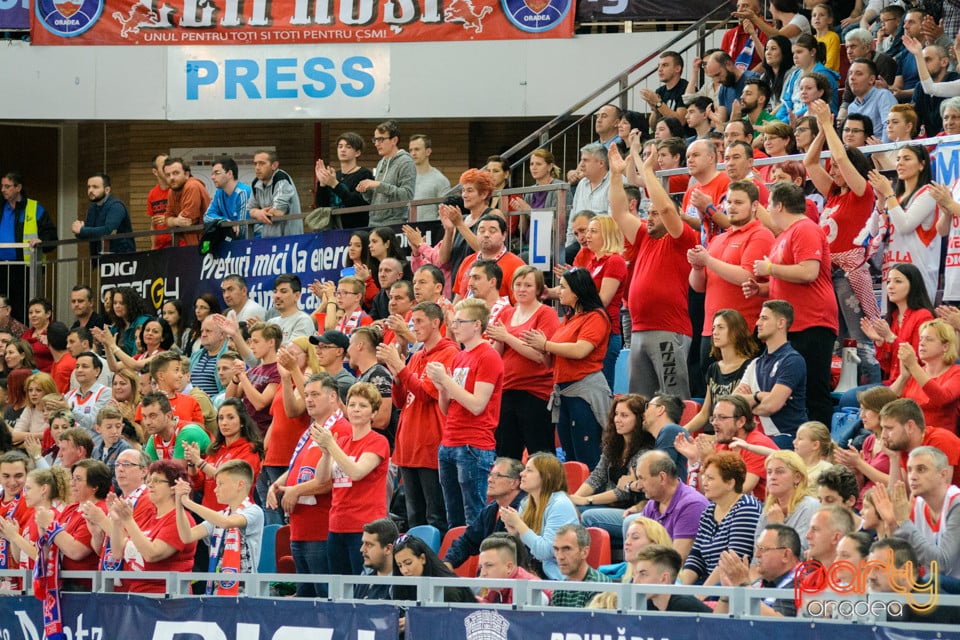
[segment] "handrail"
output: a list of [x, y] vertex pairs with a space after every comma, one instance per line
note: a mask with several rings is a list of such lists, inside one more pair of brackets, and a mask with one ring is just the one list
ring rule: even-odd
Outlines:
[[[578, 110], [599, 97], [610, 88], [621, 83], [623, 79], [652, 60], [657, 58], [662, 51], [668, 49], [703, 27], [718, 15], [722, 14], [729, 19], [730, 11], [730, 2], [723, 2], [702, 18], [688, 27], [658, 50], [653, 51], [637, 62], [567, 109], [522, 139], [500, 155], [508, 160], [527, 145], [539, 139], [558, 124], [572, 115]], [[522, 158], [509, 166], [512, 170], [526, 158]], [[724, 18], [724, 24], [728, 21]]]

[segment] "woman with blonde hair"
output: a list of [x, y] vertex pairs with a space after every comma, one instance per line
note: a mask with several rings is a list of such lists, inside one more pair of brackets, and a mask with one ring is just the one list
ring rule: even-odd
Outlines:
[[141, 395], [140, 390], [140, 380], [137, 373], [125, 368], [117, 372], [114, 376], [112, 384], [112, 397], [109, 404], [118, 408], [126, 421], [135, 429], [138, 445], [143, 443], [143, 427], [135, 421], [136, 410], [140, 402]]
[[26, 404], [13, 429], [13, 444], [21, 444], [28, 434], [42, 434], [47, 424], [43, 411], [42, 400], [47, 394], [57, 394], [58, 390], [55, 382], [49, 374], [40, 372], [33, 374], [26, 378], [24, 386], [26, 393]]
[[955, 433], [960, 415], [960, 366], [955, 364], [958, 357], [958, 339], [954, 328], [941, 318], [924, 322], [920, 327], [918, 348], [916, 353], [908, 342], [901, 343], [898, 353], [900, 372], [898, 378], [890, 385], [891, 389], [901, 397], [914, 399], [923, 411], [926, 424], [943, 427]]
[[755, 540], [759, 538], [768, 523], [786, 524], [796, 530], [801, 540], [801, 546], [806, 550], [806, 535], [813, 515], [820, 506], [819, 502], [811, 493], [809, 488], [807, 467], [800, 455], [793, 451], [783, 450], [771, 453], [766, 460], [766, 470], [767, 480], [765, 505], [756, 528]]
[[557, 529], [566, 524], [580, 524], [576, 508], [567, 495], [566, 475], [562, 464], [553, 454], [537, 453], [529, 458], [521, 475], [520, 488], [528, 494], [521, 503], [519, 511], [508, 506], [500, 508], [500, 517], [508, 532], [517, 536], [529, 550], [532, 557], [541, 563], [543, 570], [538, 572], [547, 579], [559, 580], [563, 579], [553, 553], [553, 542]]

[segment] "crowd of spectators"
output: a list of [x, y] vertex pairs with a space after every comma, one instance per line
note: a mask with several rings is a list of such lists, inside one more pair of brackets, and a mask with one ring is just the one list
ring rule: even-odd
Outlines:
[[[773, 0], [768, 21], [754, 0], [741, 0], [721, 48], [707, 53], [685, 80], [681, 55], [661, 53], [658, 88], [641, 90], [649, 116], [605, 105], [596, 113], [596, 141], [582, 147], [578, 166], [566, 176], [573, 189], [564, 263], [548, 274], [524, 264], [522, 244], [510, 240], [526, 227], [525, 212], [557, 205], [552, 192], [504, 198], [510, 167], [499, 155], [460, 176], [457, 195], [409, 220], [406, 200], [446, 195], [450, 184], [430, 163], [431, 140], [417, 133], [402, 150], [398, 122], [375, 127], [376, 170], [359, 165], [364, 139], [351, 131], [337, 138], [337, 167], [317, 160], [315, 206], [334, 209], [365, 204], [397, 206], [343, 217], [352, 230], [341, 279], [322, 282], [303, 272], [278, 276], [268, 308], [253, 302], [241, 273], [222, 278], [219, 295], [164, 301], [157, 310], [129, 286], [107, 290], [99, 301], [86, 283], [72, 287], [69, 313], [44, 298], [0, 298], [3, 422], [0, 426], [0, 568], [35, 568], [52, 587], [51, 569], [255, 572], [265, 524], [287, 524], [297, 574], [450, 576], [474, 555], [483, 578], [781, 587], [812, 579], [838, 560], [890, 557], [939, 570], [946, 591], [959, 579], [960, 367], [957, 363], [960, 311], [931, 301], [960, 301], [956, 270], [940, 249], [955, 242], [960, 186], [937, 184], [929, 149], [911, 139], [960, 133], [960, 86], [946, 48], [957, 27], [953, 2], [934, 17], [925, 6], [836, 15], [832, 4]], [[224, 157], [212, 166], [212, 197], [182, 159], [157, 155], [149, 210], [155, 231], [226, 220], [232, 238], [302, 234], [300, 196], [273, 151], [254, 155], [254, 184], [239, 183], [236, 161]], [[834, 443], [831, 361], [846, 337], [858, 347], [861, 431]], [[111, 194], [108, 175], [89, 179], [90, 211], [73, 233], [117, 253], [133, 248], [109, 236], [129, 229], [129, 215]], [[554, 606], [617, 608], [600, 584], [595, 592], [551, 589], [543, 597]], [[651, 595], [650, 606], [662, 610], [727, 612], [727, 600]], [[512, 602], [511, 589], [448, 587], [443, 596], [450, 602]], [[463, 530], [442, 557], [422, 539], [399, 531], [423, 525]], [[546, 186], [560, 181], [552, 153], [539, 148], [528, 161], [532, 182]], [[586, 561], [595, 542], [588, 527], [607, 531], [621, 565], [592, 566]], [[4, 215], [30, 207], [18, 173], [4, 175]], [[408, 587], [366, 585], [357, 597], [415, 600]], [[114, 583], [119, 591], [164, 592], [157, 581], [122, 578]], [[443, 237], [430, 247], [415, 223], [439, 218]], [[197, 588], [222, 596], [240, 593], [237, 581], [213, 581]], [[803, 616], [791, 602], [768, 600], [764, 615]], [[905, 143], [891, 156], [858, 149], [881, 140]], [[325, 586], [306, 580], [296, 588], [298, 597], [326, 597]], [[806, 157], [754, 168], [754, 159], [799, 153]], [[591, 472], [580, 485], [567, 484], [571, 462]], [[199, 244], [207, 233], [176, 232], [177, 245]], [[688, 174], [662, 184], [655, 172], [682, 166]], [[306, 290], [319, 302], [312, 316], [301, 310]], [[882, 591], [919, 588], [916, 575], [906, 585], [877, 584]], [[880, 305], [874, 294], [871, 267], [882, 279]], [[31, 239], [52, 240], [34, 219]], [[170, 235], [153, 235], [154, 249], [171, 245]], [[923, 620], [948, 619], [954, 612], [943, 607]]]

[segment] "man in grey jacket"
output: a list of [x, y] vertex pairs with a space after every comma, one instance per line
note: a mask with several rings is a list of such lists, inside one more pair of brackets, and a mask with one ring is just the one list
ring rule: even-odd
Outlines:
[[252, 185], [252, 195], [246, 203], [251, 218], [263, 223], [255, 226], [258, 237], [277, 237], [304, 234], [303, 219], [289, 220], [284, 216], [301, 214], [299, 195], [292, 178], [288, 173], [280, 169], [275, 151], [259, 150], [254, 154], [254, 167], [256, 178]]
[[[414, 161], [408, 152], [399, 148], [399, 124], [394, 120], [387, 120], [376, 127], [373, 141], [381, 158], [375, 170], [375, 180], [365, 179], [358, 184], [357, 189], [371, 205], [408, 201], [413, 199], [417, 176], [417, 170]], [[392, 209], [383, 209], [370, 212], [369, 225], [373, 227], [402, 223], [408, 221], [408, 208], [404, 206]]]

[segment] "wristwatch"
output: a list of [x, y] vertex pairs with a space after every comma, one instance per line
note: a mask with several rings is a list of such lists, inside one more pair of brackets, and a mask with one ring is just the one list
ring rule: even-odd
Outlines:
[[664, 104], [662, 100], [661, 100], [657, 103], [656, 108], [657, 109], [659, 110], [663, 105]]
[[588, 496], [587, 500], [589, 505], [593, 505], [593, 496]]

